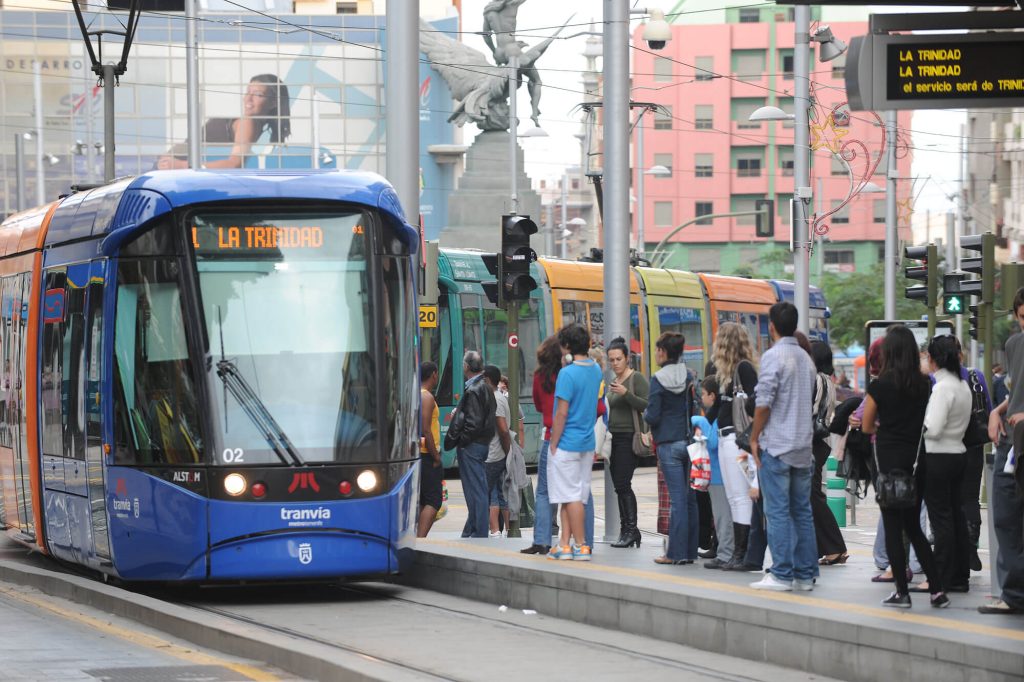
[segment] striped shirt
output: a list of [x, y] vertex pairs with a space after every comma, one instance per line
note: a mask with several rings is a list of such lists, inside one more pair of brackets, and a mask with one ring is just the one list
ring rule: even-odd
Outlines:
[[762, 453], [779, 458], [787, 465], [798, 468], [810, 467], [813, 462], [812, 446], [813, 432], [813, 394], [816, 375], [816, 369], [809, 355], [801, 348], [793, 337], [782, 337], [762, 356], [756, 394], [756, 407], [770, 407], [770, 416], [758, 440]]

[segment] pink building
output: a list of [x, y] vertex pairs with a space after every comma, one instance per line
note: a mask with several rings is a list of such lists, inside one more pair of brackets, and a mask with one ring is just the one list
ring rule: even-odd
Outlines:
[[[640, 47], [633, 52], [633, 101], [662, 104], [663, 112], [644, 116], [644, 160], [633, 159], [634, 189], [638, 172], [660, 164], [671, 169], [671, 177], [644, 176], [645, 240], [647, 253], [675, 227], [703, 215], [753, 210], [755, 199], [775, 199], [775, 239], [755, 238], [755, 216], [719, 218], [687, 226], [671, 239], [669, 266], [704, 272], [762, 272], [779, 276], [791, 272], [789, 208], [793, 192], [793, 122], [749, 122], [749, 115], [760, 106], [774, 105], [793, 113], [793, 59], [794, 27], [785, 8], [769, 7], [731, 10], [729, 24], [674, 25], [672, 39], [663, 51], [652, 52]], [[884, 190], [886, 163], [881, 131], [870, 112], [838, 111], [835, 125], [828, 125], [831, 110], [846, 101], [843, 70], [846, 55], [827, 63], [818, 62], [816, 49], [810, 58], [812, 99], [811, 162], [812, 210], [822, 214], [839, 205], [850, 190], [850, 176], [837, 154], [845, 144], [858, 155], [850, 163], [858, 179], [864, 174], [865, 147], [872, 162], [881, 153], [882, 159], [870, 180]], [[885, 193], [863, 193], [826, 221], [830, 228], [823, 245], [812, 257], [812, 272], [865, 270], [881, 260], [884, 239]], [[910, 178], [910, 112], [901, 112], [898, 121], [906, 148], [896, 164], [900, 178]], [[829, 23], [835, 36], [845, 41], [867, 31], [867, 22]], [[910, 238], [909, 209], [900, 209], [900, 238]], [[898, 198], [905, 201], [911, 186], [910, 179], [899, 181]], [[638, 29], [634, 35], [634, 45], [645, 46]], [[767, 258], [776, 247], [785, 252]]]

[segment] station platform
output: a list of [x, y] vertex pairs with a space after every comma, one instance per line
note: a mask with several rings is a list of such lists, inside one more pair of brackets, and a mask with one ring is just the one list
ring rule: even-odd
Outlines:
[[970, 594], [950, 594], [952, 605], [946, 609], [931, 609], [927, 594], [914, 594], [912, 610], [884, 608], [880, 604], [894, 586], [870, 582], [877, 573], [868, 550], [851, 547], [851, 556], [846, 565], [823, 567], [813, 593], [766, 593], [749, 587], [760, 574], [705, 570], [702, 565], [662, 566], [652, 562], [662, 551], [661, 538], [648, 535], [640, 549], [616, 549], [598, 543], [591, 562], [557, 561], [518, 552], [530, 544], [530, 539], [462, 539], [454, 532], [439, 532], [417, 542], [416, 567], [404, 580], [415, 586], [516, 609], [533, 609], [541, 614], [691, 646], [707, 651], [778, 665], [845, 680], [921, 680], [967, 682], [1024, 680], [1024, 616], [985, 616], [975, 610], [990, 597], [984, 573], [975, 573]]

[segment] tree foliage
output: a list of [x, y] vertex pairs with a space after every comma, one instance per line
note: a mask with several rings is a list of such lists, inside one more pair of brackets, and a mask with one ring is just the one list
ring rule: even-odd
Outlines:
[[[865, 338], [864, 325], [868, 320], [884, 320], [884, 269], [882, 263], [878, 263], [868, 271], [842, 274], [826, 273], [821, 287], [832, 314], [829, 322], [831, 342], [835, 347], [845, 348], [855, 343], [863, 344]], [[920, 283], [907, 281], [898, 271], [896, 286], [896, 305], [897, 319], [920, 319], [927, 311], [922, 302], [907, 300], [904, 295], [905, 287]]]

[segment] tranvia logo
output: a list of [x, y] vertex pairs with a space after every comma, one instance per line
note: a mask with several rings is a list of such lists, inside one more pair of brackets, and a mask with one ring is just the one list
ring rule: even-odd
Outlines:
[[310, 543], [300, 543], [298, 549], [298, 557], [301, 564], [306, 565], [311, 563], [313, 558], [312, 553], [312, 548]]
[[316, 508], [311, 508], [296, 509], [282, 508], [280, 511], [281, 520], [288, 522], [288, 526], [295, 527], [323, 526], [325, 521], [331, 520], [331, 509], [323, 507]]

